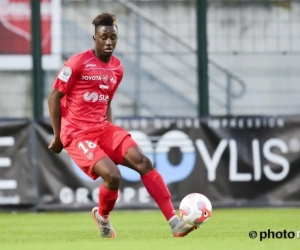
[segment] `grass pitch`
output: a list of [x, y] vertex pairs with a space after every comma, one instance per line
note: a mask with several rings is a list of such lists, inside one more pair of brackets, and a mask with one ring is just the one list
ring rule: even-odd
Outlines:
[[[45, 249], [58, 250], [77, 250], [82, 249], [91, 250], [95, 249], [108, 250], [181, 250], [189, 249], [214, 250], [241, 250], [246, 249], [265, 250], [300, 250], [300, 239], [297, 239], [297, 232], [300, 228], [300, 209], [214, 209], [211, 220], [184, 238], [173, 238], [168, 225], [159, 211], [116, 211], [112, 213], [112, 223], [117, 233], [117, 240], [99, 238], [93, 221], [89, 213], [0, 213], [0, 250], [41, 250]], [[260, 231], [265, 231], [269, 229], [275, 232], [284, 230], [295, 232], [295, 239], [269, 239], [259, 240]], [[249, 232], [253, 230], [257, 231], [257, 239], [250, 239]]]

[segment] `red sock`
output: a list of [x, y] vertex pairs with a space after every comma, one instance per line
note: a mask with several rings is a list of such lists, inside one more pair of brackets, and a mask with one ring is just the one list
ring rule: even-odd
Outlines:
[[142, 180], [148, 192], [156, 202], [162, 212], [167, 220], [168, 220], [173, 217], [176, 213], [173, 206], [171, 199], [171, 195], [162, 177], [159, 172], [158, 173], [155, 169], [150, 172], [142, 176], [141, 177]]
[[107, 189], [103, 184], [100, 186], [99, 199], [99, 207], [98, 212], [102, 217], [104, 216], [108, 216], [113, 209], [115, 204], [118, 197], [118, 190], [111, 190]]

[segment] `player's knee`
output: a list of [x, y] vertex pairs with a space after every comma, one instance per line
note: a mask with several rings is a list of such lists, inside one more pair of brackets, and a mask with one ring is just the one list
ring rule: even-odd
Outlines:
[[113, 186], [119, 186], [119, 185], [121, 181], [121, 176], [120, 172], [118, 173], [111, 172], [113, 173], [108, 173], [106, 176], [105, 181], [109, 184]]
[[143, 175], [153, 170], [154, 168], [151, 162], [148, 157], [144, 155], [142, 151], [137, 147], [133, 147], [133, 148], [129, 150], [129, 151], [126, 155], [123, 160], [123, 165], [126, 166], [127, 166], [136, 171], [141, 175]]
[[108, 173], [104, 176], [103, 177], [104, 180], [107, 184], [109, 188], [119, 188], [119, 187], [121, 180], [121, 175], [119, 171], [113, 171], [115, 172], [110, 172]]

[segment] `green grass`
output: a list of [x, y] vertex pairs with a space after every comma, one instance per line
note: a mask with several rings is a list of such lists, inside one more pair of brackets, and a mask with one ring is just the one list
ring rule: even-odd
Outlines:
[[14, 250], [18, 249], [27, 250], [60, 249], [64, 250], [95, 249], [108, 250], [112, 249], [119, 250], [162, 250], [166, 249], [177, 250], [189, 249], [198, 250], [235, 250], [252, 249], [259, 250], [263, 249], [277, 250], [281, 249], [292, 250], [300, 249], [300, 239], [266, 239], [261, 242], [259, 238], [250, 239], [248, 235], [250, 230], [263, 231], [270, 229], [274, 231], [281, 231], [285, 229], [289, 231], [295, 231], [300, 230], [300, 209], [215, 209], [211, 219], [200, 228], [184, 238], [173, 238], [166, 222], [160, 212], [152, 211], [140, 211], [124, 212], [117, 211], [112, 213], [112, 222], [117, 233], [117, 240], [99, 238], [91, 217], [89, 213], [43, 213], [39, 214], [29, 213], [0, 213], [0, 250]]

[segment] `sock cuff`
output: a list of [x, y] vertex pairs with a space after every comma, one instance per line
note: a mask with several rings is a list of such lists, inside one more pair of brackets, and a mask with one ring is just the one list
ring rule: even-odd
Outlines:
[[109, 195], [118, 195], [118, 190], [111, 190], [105, 187], [103, 183], [102, 183], [100, 187], [100, 193], [103, 193]]
[[143, 180], [150, 179], [160, 174], [158, 172], [156, 169], [154, 169], [152, 170], [146, 174], [142, 175], [141, 178]]
[[178, 220], [179, 222], [179, 217], [176, 215], [175, 215], [171, 217], [168, 221], [170, 225], [173, 224], [177, 224]]

